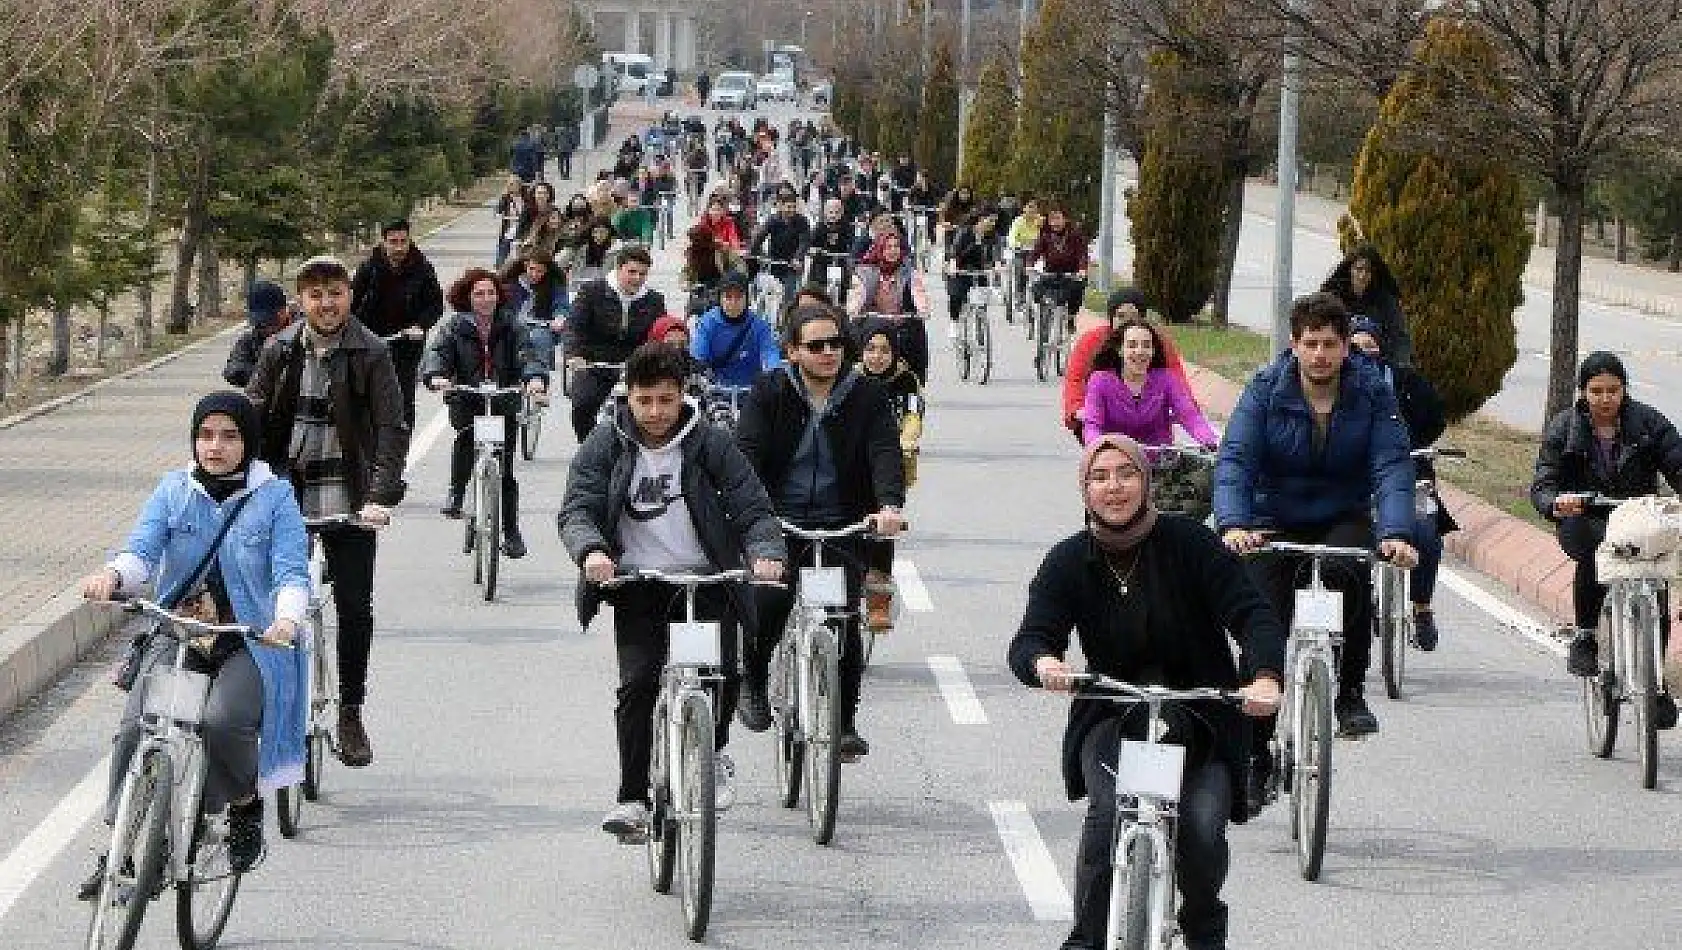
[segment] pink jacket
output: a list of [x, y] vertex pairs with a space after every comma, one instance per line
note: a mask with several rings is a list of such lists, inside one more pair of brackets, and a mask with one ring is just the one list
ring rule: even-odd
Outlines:
[[1200, 411], [1188, 389], [1168, 369], [1151, 369], [1143, 389], [1136, 397], [1115, 371], [1107, 370], [1094, 371], [1089, 378], [1082, 415], [1084, 422], [1084, 443], [1089, 443], [1104, 433], [1122, 433], [1145, 445], [1167, 445], [1173, 442], [1172, 426], [1177, 423], [1201, 445], [1212, 447], [1218, 443], [1218, 437]]

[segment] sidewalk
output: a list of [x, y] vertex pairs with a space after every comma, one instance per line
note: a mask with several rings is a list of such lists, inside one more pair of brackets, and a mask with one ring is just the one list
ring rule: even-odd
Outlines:
[[[1582, 276], [1582, 299], [1602, 304], [1627, 307], [1649, 314], [1682, 319], [1682, 275], [1621, 263], [1609, 258], [1584, 256]], [[1295, 214], [1297, 227], [1336, 236], [1338, 219], [1347, 211], [1347, 204], [1307, 192], [1298, 192]], [[1278, 198], [1278, 186], [1254, 179], [1246, 185], [1245, 207], [1248, 212], [1271, 221], [1275, 216]], [[1556, 248], [1534, 247], [1523, 279], [1526, 284], [1551, 292]]]

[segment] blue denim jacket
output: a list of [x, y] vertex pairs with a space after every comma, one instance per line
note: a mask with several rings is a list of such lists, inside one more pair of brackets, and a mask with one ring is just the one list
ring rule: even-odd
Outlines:
[[[249, 468], [246, 487], [219, 506], [185, 468], [166, 474], [145, 505], [122, 550], [110, 564], [122, 576], [121, 590], [134, 591], [149, 580], [160, 596], [175, 589], [198, 564], [221, 525], [225, 513], [244, 493], [252, 495], [220, 546], [218, 555], [224, 582], [238, 622], [263, 631], [278, 617], [295, 621], [303, 631], [309, 595], [308, 542], [303, 520], [290, 483], [277, 478], [265, 463], [256, 460]], [[265, 790], [297, 783], [302, 775], [307, 689], [307, 653], [302, 637], [298, 649], [285, 650], [249, 644], [264, 682], [264, 710], [260, 741], [260, 786]]]

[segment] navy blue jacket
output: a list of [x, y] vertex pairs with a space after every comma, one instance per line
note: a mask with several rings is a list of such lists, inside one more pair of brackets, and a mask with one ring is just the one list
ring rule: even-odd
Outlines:
[[1253, 376], [1228, 421], [1215, 469], [1214, 510], [1220, 529], [1241, 528], [1313, 529], [1367, 514], [1377, 500], [1376, 538], [1410, 539], [1414, 522], [1413, 470], [1408, 433], [1399, 416], [1395, 395], [1379, 373], [1367, 365], [1345, 360], [1325, 448], [1318, 456], [1313, 450], [1313, 417], [1302, 390], [1297, 358], [1288, 352]]

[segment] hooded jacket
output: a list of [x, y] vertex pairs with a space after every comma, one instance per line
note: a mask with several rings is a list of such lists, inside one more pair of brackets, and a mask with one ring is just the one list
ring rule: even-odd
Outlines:
[[703, 314], [695, 325], [690, 346], [690, 353], [721, 386], [750, 387], [762, 373], [778, 369], [784, 365], [781, 348], [774, 329], [760, 316], [747, 308], [739, 319], [730, 319], [720, 306], [714, 306]]
[[[712, 567], [725, 571], [746, 567], [750, 559], [787, 560], [786, 545], [769, 494], [727, 432], [699, 422], [701, 417], [693, 401], [686, 401], [678, 431], [671, 440], [682, 450], [680, 481], [693, 526]], [[646, 451], [628, 407], [621, 401], [615, 408], [612, 425], [598, 425], [584, 441], [571, 463], [565, 497], [557, 519], [561, 539], [571, 558], [580, 565], [593, 552], [603, 552], [616, 561], [621, 558], [620, 523], [626, 512], [638, 453]], [[603, 596], [596, 585], [579, 584], [579, 617], [584, 626], [595, 615]], [[752, 597], [739, 585], [730, 585], [730, 595], [746, 631], [753, 631]]]
[[1556, 415], [1545, 428], [1535, 467], [1530, 497], [1538, 513], [1554, 521], [1553, 506], [1560, 492], [1592, 491], [1620, 499], [1655, 493], [1661, 473], [1673, 490], [1682, 493], [1682, 438], [1673, 424], [1655, 408], [1626, 397], [1620, 410], [1613, 471], [1601, 472], [1595, 464], [1595, 438], [1586, 403], [1580, 399], [1572, 407]]
[[572, 302], [572, 311], [568, 326], [570, 351], [587, 360], [598, 362], [624, 362], [631, 352], [645, 341], [655, 321], [666, 313], [666, 304], [662, 295], [646, 283], [636, 294], [624, 295], [618, 284], [616, 270], [597, 280], [588, 281], [579, 288]]

